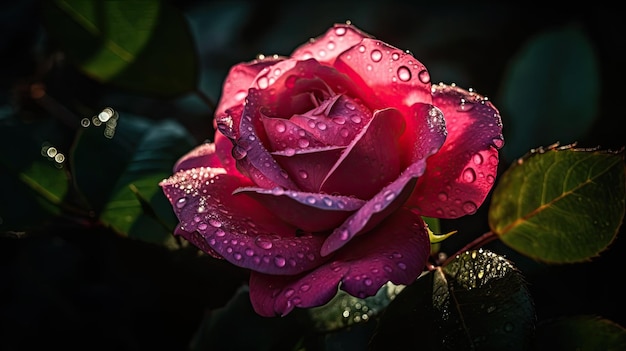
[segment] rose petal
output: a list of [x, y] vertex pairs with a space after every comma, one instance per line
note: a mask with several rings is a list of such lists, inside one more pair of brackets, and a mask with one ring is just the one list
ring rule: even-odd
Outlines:
[[474, 213], [483, 202], [494, 183], [497, 172], [498, 158], [497, 149], [503, 146], [501, 118], [497, 109], [488, 101], [480, 95], [457, 87], [440, 84], [434, 86], [434, 103], [443, 111], [449, 133], [445, 143], [439, 152], [429, 158], [427, 171], [418, 182], [413, 195], [407, 204], [423, 215], [440, 218], [454, 218]]
[[348, 24], [336, 24], [323, 35], [311, 40], [307, 43], [300, 46], [292, 53], [291, 57], [300, 60], [305, 60], [310, 58], [314, 58], [320, 62], [332, 65], [336, 57], [347, 49], [359, 43], [364, 38], [372, 36], [361, 31], [357, 28]]
[[[177, 173], [160, 183], [166, 196], [172, 204], [176, 215], [180, 221], [178, 233], [207, 252], [213, 251], [235, 265], [268, 274], [298, 274], [316, 267], [325, 260], [318, 254], [324, 238], [311, 235], [296, 236], [297, 228], [285, 223], [253, 199], [244, 194], [232, 195], [235, 189], [253, 185], [240, 178], [224, 174], [212, 174], [211, 169], [196, 168]], [[207, 243], [212, 250], [206, 249]]]
[[316, 193], [310, 193], [287, 190], [279, 188], [271, 189], [265, 189], [250, 187], [236, 189], [235, 194], [244, 193], [258, 201], [266, 208], [284, 221], [306, 232], [317, 232], [326, 231], [334, 228], [341, 223], [352, 213], [363, 205], [364, 201], [355, 198]]
[[321, 191], [328, 193], [338, 193], [344, 195], [355, 196], [362, 199], [368, 199], [381, 189], [385, 185], [394, 180], [400, 172], [400, 155], [398, 149], [398, 141], [405, 128], [403, 116], [396, 109], [386, 109], [375, 112], [373, 117], [354, 139], [331, 170], [322, 184]]
[[[273, 188], [279, 186], [288, 189], [297, 189], [297, 187], [289, 177], [289, 175], [281, 168], [261, 142], [257, 130], [263, 130], [260, 114], [259, 107], [263, 105], [258, 102], [263, 100], [263, 95], [258, 89], [250, 88], [248, 96], [248, 102], [245, 107], [243, 117], [240, 123], [240, 135], [233, 148], [233, 156], [237, 161], [238, 168], [260, 187], [265, 188]], [[255, 125], [253, 121], [258, 122]]]
[[275, 159], [291, 177], [291, 178], [298, 186], [300, 190], [308, 192], [320, 192], [321, 185], [328, 173], [345, 149], [345, 147], [328, 147], [310, 148], [304, 149], [289, 149], [272, 153]]
[[400, 140], [402, 146], [403, 158], [410, 164], [397, 179], [380, 191], [328, 237], [323, 246], [321, 252], [324, 257], [340, 248], [357, 235], [365, 233], [392, 212], [403, 205], [413, 191], [417, 179], [423, 175], [426, 169], [426, 159], [437, 152], [446, 139], [446, 130], [441, 111], [433, 106], [424, 104], [416, 104], [411, 107], [412, 112], [404, 118], [409, 127]]
[[332, 105], [325, 106], [329, 111], [322, 114], [315, 115], [312, 113], [294, 116], [289, 120], [302, 127], [318, 140], [325, 145], [340, 146], [345, 146], [349, 145], [364, 126], [368, 124], [374, 114], [364, 105], [358, 101], [344, 95], [337, 95], [333, 98]]
[[214, 115], [219, 118], [226, 115], [226, 110], [231, 109], [233, 106], [242, 105], [247, 94], [247, 91], [251, 86], [260, 71], [286, 59], [285, 57], [268, 57], [261, 59], [257, 59], [249, 62], [237, 64], [230, 69], [224, 83], [221, 96]]
[[365, 38], [362, 42], [341, 54], [336, 60], [334, 65], [339, 71], [348, 75], [362, 90], [367, 92], [365, 101], [371, 109], [377, 109], [389, 107], [395, 107], [404, 113], [409, 107], [416, 103], [432, 103], [430, 77], [424, 65], [416, 59], [412, 55], [378, 40]]
[[219, 132], [216, 132], [214, 141], [215, 147], [215, 152], [221, 163], [223, 168], [226, 170], [228, 174], [234, 175], [243, 176], [236, 167], [236, 162], [232, 155], [233, 143], [231, 140]]
[[261, 120], [262, 120], [266, 134], [268, 137], [269, 148], [273, 151], [280, 151], [287, 150], [291, 151], [299, 149], [320, 147], [326, 145], [314, 137], [311, 133], [289, 120], [280, 118], [273, 118], [262, 116]]
[[180, 171], [200, 167], [219, 168], [223, 168], [223, 164], [216, 153], [216, 147], [214, 143], [204, 143], [199, 145], [183, 156], [176, 162], [173, 168], [174, 173]]
[[274, 276], [252, 272], [250, 279], [250, 298], [255, 311], [263, 316], [285, 315], [296, 307], [306, 308], [320, 306], [328, 302], [336, 294], [338, 287], [352, 295], [361, 298], [375, 295], [382, 285], [390, 281], [396, 284], [409, 284], [416, 280], [423, 270], [430, 252], [430, 244], [424, 223], [418, 215], [403, 209], [396, 212], [378, 227], [367, 234], [367, 239], [352, 242], [328, 262], [310, 272], [296, 276]]

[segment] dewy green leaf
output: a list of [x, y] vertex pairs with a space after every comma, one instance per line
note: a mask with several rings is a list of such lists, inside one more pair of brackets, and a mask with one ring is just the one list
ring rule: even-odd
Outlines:
[[[72, 165], [77, 186], [83, 193], [100, 219], [121, 234], [150, 242], [162, 243], [170, 248], [173, 244], [170, 229], [174, 227], [176, 220], [172, 212], [169, 203], [158, 186], [158, 182], [169, 175], [176, 160], [195, 145], [193, 138], [180, 124], [169, 120], [157, 122], [126, 114], [121, 112], [114, 137], [110, 139], [104, 136], [101, 129], [90, 127], [81, 131], [72, 154]], [[147, 204], [140, 202], [139, 196], [146, 200], [153, 212], [147, 213], [141, 208]]]
[[85, 74], [99, 81], [142, 93], [166, 97], [172, 97], [193, 91], [197, 88], [198, 63], [194, 43], [187, 23], [182, 13], [166, 1], [127, 0], [123, 1], [59, 0], [43, 2], [43, 14], [48, 33], [62, 45], [70, 60], [76, 63]]
[[488, 349], [493, 350], [530, 350], [535, 321], [535, 313], [531, 298], [521, 275], [507, 259], [483, 249], [464, 253], [458, 256], [445, 267], [436, 269], [403, 290], [392, 302], [382, 316], [377, 330], [371, 343], [373, 350], [388, 350], [400, 345], [404, 349], [452, 350]]
[[594, 316], [581, 315], [571, 317], [542, 321], [538, 326], [536, 334], [536, 346], [535, 350], [591, 350], [626, 350], [626, 329], [612, 321]]
[[510, 167], [502, 176], [494, 191], [489, 210], [489, 225], [505, 244], [519, 252], [538, 261], [550, 263], [564, 263], [585, 261], [597, 255], [608, 247], [615, 237], [624, 217], [626, 188], [624, 158], [623, 152], [606, 152], [595, 150], [552, 147], [546, 150], [541, 149], [526, 156]]
[[591, 43], [579, 26], [567, 26], [543, 33], [530, 40], [512, 61], [507, 74], [503, 80], [502, 96], [498, 99], [501, 113], [504, 119], [506, 144], [501, 151], [505, 159], [511, 160], [522, 155], [529, 149], [559, 141], [563, 143], [576, 142], [587, 133], [598, 113], [600, 90], [600, 80], [599, 63]]

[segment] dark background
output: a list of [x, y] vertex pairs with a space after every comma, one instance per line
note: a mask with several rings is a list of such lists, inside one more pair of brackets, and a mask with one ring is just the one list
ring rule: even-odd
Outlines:
[[[187, 14], [196, 42], [202, 65], [201, 89], [216, 102], [219, 96], [222, 82], [232, 64], [252, 59], [258, 54], [289, 54], [295, 47], [324, 32], [333, 24], [349, 20], [359, 28], [397, 47], [410, 50], [429, 70], [434, 82], [455, 83], [489, 97], [496, 106], [509, 65], [526, 43], [540, 33], [574, 23], [588, 36], [598, 58], [601, 90], [598, 113], [592, 126], [578, 141], [580, 146], [618, 149], [626, 144], [622, 84], [626, 79], [623, 10], [595, 4], [542, 7], [530, 5], [517, 6], [498, 3], [458, 3], [391, 1], [326, 1], [296, 2], [283, 0], [260, 2], [178, 1], [173, 3]], [[190, 252], [172, 253], [163, 248], [141, 242], [119, 238], [102, 228], [76, 228], [61, 219], [25, 234], [5, 233], [0, 239], [0, 350], [29, 350], [38, 348], [133, 350], [185, 350], [205, 313], [224, 304], [247, 278], [245, 272], [206, 257], [206, 265], [198, 265], [196, 257]], [[62, 103], [76, 101], [93, 106], [112, 105], [156, 120], [175, 118], [185, 125], [199, 142], [211, 136], [210, 111], [192, 96], [166, 100], [128, 94], [121, 95], [93, 81], [66, 65], [50, 65], [46, 59], [54, 50], [40, 19], [38, 1], [17, 1], [0, 4], [0, 51], [0, 105], [14, 107], [26, 116], [36, 115], [40, 110], [27, 95], [32, 82], [45, 82], [48, 93]], [[626, 266], [622, 259], [626, 246], [622, 230], [608, 250], [590, 262], [572, 265], [548, 266], [535, 263], [496, 243], [486, 246], [512, 259], [526, 277], [540, 319], [566, 315], [587, 314], [599, 315], [626, 326], [622, 283]], [[443, 231], [459, 229], [460, 233], [445, 243], [443, 249], [451, 255], [472, 238], [487, 231], [485, 206], [473, 217], [442, 223]], [[226, 271], [228, 278], [220, 282], [207, 279], [215, 271]], [[19, 196], [6, 189], [1, 196], [3, 203], [10, 203], [10, 196]], [[507, 140], [507, 114], [501, 110]], [[502, 160], [502, 170], [513, 160]], [[0, 150], [0, 155], [11, 150]]]

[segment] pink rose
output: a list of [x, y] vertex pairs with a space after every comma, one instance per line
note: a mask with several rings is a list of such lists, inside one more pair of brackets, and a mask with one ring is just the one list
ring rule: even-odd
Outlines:
[[217, 131], [213, 142], [201, 145], [180, 159], [174, 167], [174, 174], [160, 183], [180, 222], [175, 232], [205, 252], [251, 271], [249, 285], [251, 302], [256, 312], [263, 316], [286, 315], [295, 307], [307, 308], [325, 304], [341, 289], [357, 297], [373, 296], [384, 283], [410, 284], [423, 272], [430, 252], [430, 244], [426, 226], [421, 217], [454, 218], [475, 213], [494, 184], [498, 162], [498, 149], [503, 145], [501, 120], [497, 109], [480, 95], [453, 85], [432, 84], [425, 66], [408, 53], [374, 38], [349, 24], [337, 24], [322, 36], [299, 47], [288, 57], [265, 57], [231, 67], [215, 115]]

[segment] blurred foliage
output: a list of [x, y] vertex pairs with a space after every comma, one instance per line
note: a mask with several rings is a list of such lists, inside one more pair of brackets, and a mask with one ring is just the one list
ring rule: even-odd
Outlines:
[[[226, 347], [238, 349], [341, 350], [385, 349], [406, 337], [410, 345], [444, 349], [449, 345], [494, 347], [515, 339], [520, 350], [533, 343], [540, 349], [594, 345], [623, 348], [626, 308], [614, 281], [623, 276], [624, 156], [619, 150], [626, 144], [626, 132], [621, 126], [624, 114], [617, 85], [626, 79], [620, 10], [597, 6], [545, 9], [505, 4], [457, 4], [393, 1], [292, 2], [288, 1], [175, 1], [28, 0], [0, 4], [0, 58], [0, 181], [3, 185], [0, 208], [0, 350], [28, 350], [49, 347], [128, 350], [199, 350]], [[438, 267], [408, 287], [385, 288], [376, 296], [366, 301], [341, 294], [326, 307], [296, 312], [282, 319], [262, 319], [252, 312], [245, 288], [247, 272], [202, 254], [169, 235], [176, 223], [168, 203], [156, 183], [169, 175], [176, 159], [197, 144], [213, 137], [212, 111], [229, 67], [260, 54], [287, 54], [310, 37], [319, 35], [334, 23], [348, 21], [380, 39], [411, 52], [428, 67], [434, 82], [455, 83], [489, 97], [501, 111], [506, 143], [502, 153], [499, 181], [493, 195], [474, 216], [444, 221], [428, 220], [435, 234], [458, 232], [432, 248]], [[492, 229], [502, 240], [484, 243], [485, 250], [463, 252], [464, 245]], [[577, 151], [549, 148], [556, 142], [594, 149]], [[556, 188], [564, 202], [545, 206]], [[525, 215], [543, 210], [539, 227]], [[541, 194], [525, 190], [527, 186], [542, 188]]]

